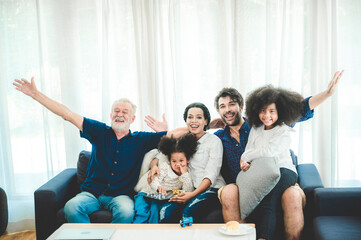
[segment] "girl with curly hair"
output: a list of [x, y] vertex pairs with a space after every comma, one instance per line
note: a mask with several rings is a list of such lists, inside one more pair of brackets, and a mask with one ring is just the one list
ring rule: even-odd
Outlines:
[[276, 210], [281, 208], [281, 197], [284, 191], [289, 187], [294, 185], [297, 181], [297, 174], [296, 169], [292, 162], [289, 149], [290, 149], [291, 135], [292, 129], [290, 126], [298, 120], [302, 115], [302, 111], [304, 98], [299, 94], [295, 92], [271, 86], [264, 86], [253, 91], [248, 97], [246, 103], [246, 113], [249, 124], [252, 127], [249, 136], [245, 151], [241, 157], [240, 165], [242, 170], [245, 171], [252, 167], [252, 161], [262, 158], [273, 158], [276, 164], [280, 169], [280, 179], [273, 189], [267, 194], [256, 208], [251, 214], [254, 218], [256, 222], [257, 234], [257, 239], [272, 239], [276, 226]]
[[159, 165], [160, 176], [154, 178], [150, 184], [144, 184], [140, 192], [135, 197], [135, 214], [133, 223], [158, 223], [158, 204], [155, 202], [145, 200], [143, 196], [149, 193], [155, 193], [157, 192], [166, 195], [168, 191], [174, 188], [181, 189], [184, 191], [193, 191], [193, 185], [190, 173], [189, 174], [187, 165], [190, 159], [196, 152], [198, 147], [198, 143], [196, 137], [191, 134], [186, 134], [178, 139], [171, 137], [163, 136], [158, 145], [158, 150], [162, 153], [167, 156], [170, 164], [164, 162]]

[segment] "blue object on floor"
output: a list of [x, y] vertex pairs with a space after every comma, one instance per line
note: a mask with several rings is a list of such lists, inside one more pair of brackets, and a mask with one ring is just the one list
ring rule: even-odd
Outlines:
[[193, 218], [191, 217], [184, 217], [180, 220], [180, 224], [182, 227], [186, 227], [188, 224], [188, 226], [192, 226], [193, 220]]

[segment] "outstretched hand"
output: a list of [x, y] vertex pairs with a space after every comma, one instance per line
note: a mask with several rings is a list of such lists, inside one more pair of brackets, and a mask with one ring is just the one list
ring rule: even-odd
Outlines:
[[153, 117], [149, 115], [146, 116], [144, 121], [148, 124], [147, 125], [155, 131], [158, 132], [164, 131], [168, 131], [168, 125], [167, 121], [165, 117], [165, 114], [162, 115], [163, 121], [161, 122], [159, 121]]
[[326, 92], [328, 96], [332, 96], [335, 90], [339, 80], [341, 77], [344, 71], [344, 70], [340, 71], [335, 72], [335, 73], [332, 79], [329, 84], [327, 89]]
[[344, 71], [344, 70], [340, 71], [335, 72], [335, 73], [331, 81], [330, 81], [326, 90], [319, 93], [309, 99], [309, 104], [310, 110], [313, 110], [327, 99], [333, 95], [336, 89], [338, 83]]
[[32, 77], [31, 80], [31, 82], [28, 82], [26, 79], [22, 78], [21, 80], [15, 79], [13, 83], [14, 86], [16, 86], [16, 89], [31, 97], [35, 97], [34, 96], [38, 90], [37, 89], [34, 81], [34, 77]]

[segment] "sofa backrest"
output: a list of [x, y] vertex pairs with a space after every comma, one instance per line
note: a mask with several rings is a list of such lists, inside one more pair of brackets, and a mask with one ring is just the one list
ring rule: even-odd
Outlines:
[[[91, 152], [84, 150], [80, 152], [79, 157], [77, 164], [77, 181], [80, 185], [85, 181], [86, 177], [86, 173], [89, 160], [91, 153]], [[158, 149], [154, 149], [145, 154], [142, 165], [140, 175], [140, 177], [147, 173], [149, 169], [149, 165], [151, 161], [158, 152]], [[163, 161], [167, 161], [167, 157], [165, 155], [161, 154], [159, 155], [158, 155], [161, 162]]]
[[[80, 185], [85, 181], [86, 177], [86, 172], [91, 152], [84, 150], [80, 152], [79, 157], [77, 164], [77, 180]], [[150, 162], [158, 151], [155, 149], [153, 149], [145, 155], [140, 174], [140, 178], [149, 170], [149, 166], [148, 168]], [[294, 165], [297, 166], [298, 164], [298, 159], [296, 155], [294, 154], [293, 150], [290, 149], [290, 154]], [[167, 157], [162, 154], [160, 158], [161, 160], [166, 161]]]
[[292, 149], [290, 149], [290, 153], [292, 160], [293, 163], [296, 167], [298, 164], [298, 159], [296, 155], [294, 153]]

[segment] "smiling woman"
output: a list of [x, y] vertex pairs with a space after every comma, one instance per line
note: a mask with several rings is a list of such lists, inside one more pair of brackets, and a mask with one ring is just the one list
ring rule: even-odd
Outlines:
[[204, 104], [200, 103], [193, 103], [189, 105], [188, 105], [185, 110], [183, 116], [184, 120], [186, 123], [189, 131], [199, 139], [205, 134], [205, 132], [208, 128], [209, 124], [211, 120], [210, 114], [208, 109]]
[[185, 122], [190, 133], [194, 135], [198, 141], [199, 145], [197, 151], [189, 161], [189, 167], [192, 180], [195, 189], [194, 191], [184, 192], [170, 199], [168, 203], [163, 204], [159, 209], [159, 218], [161, 223], [179, 222], [179, 219], [193, 217], [194, 221], [200, 221], [209, 212], [205, 209], [214, 209], [219, 208], [219, 203], [217, 195], [217, 190], [225, 184], [223, 179], [220, 174], [220, 169], [222, 164], [223, 148], [220, 139], [216, 136], [205, 131], [208, 127], [210, 120], [210, 115], [207, 107], [201, 103], [192, 103], [186, 107], [183, 116]]

